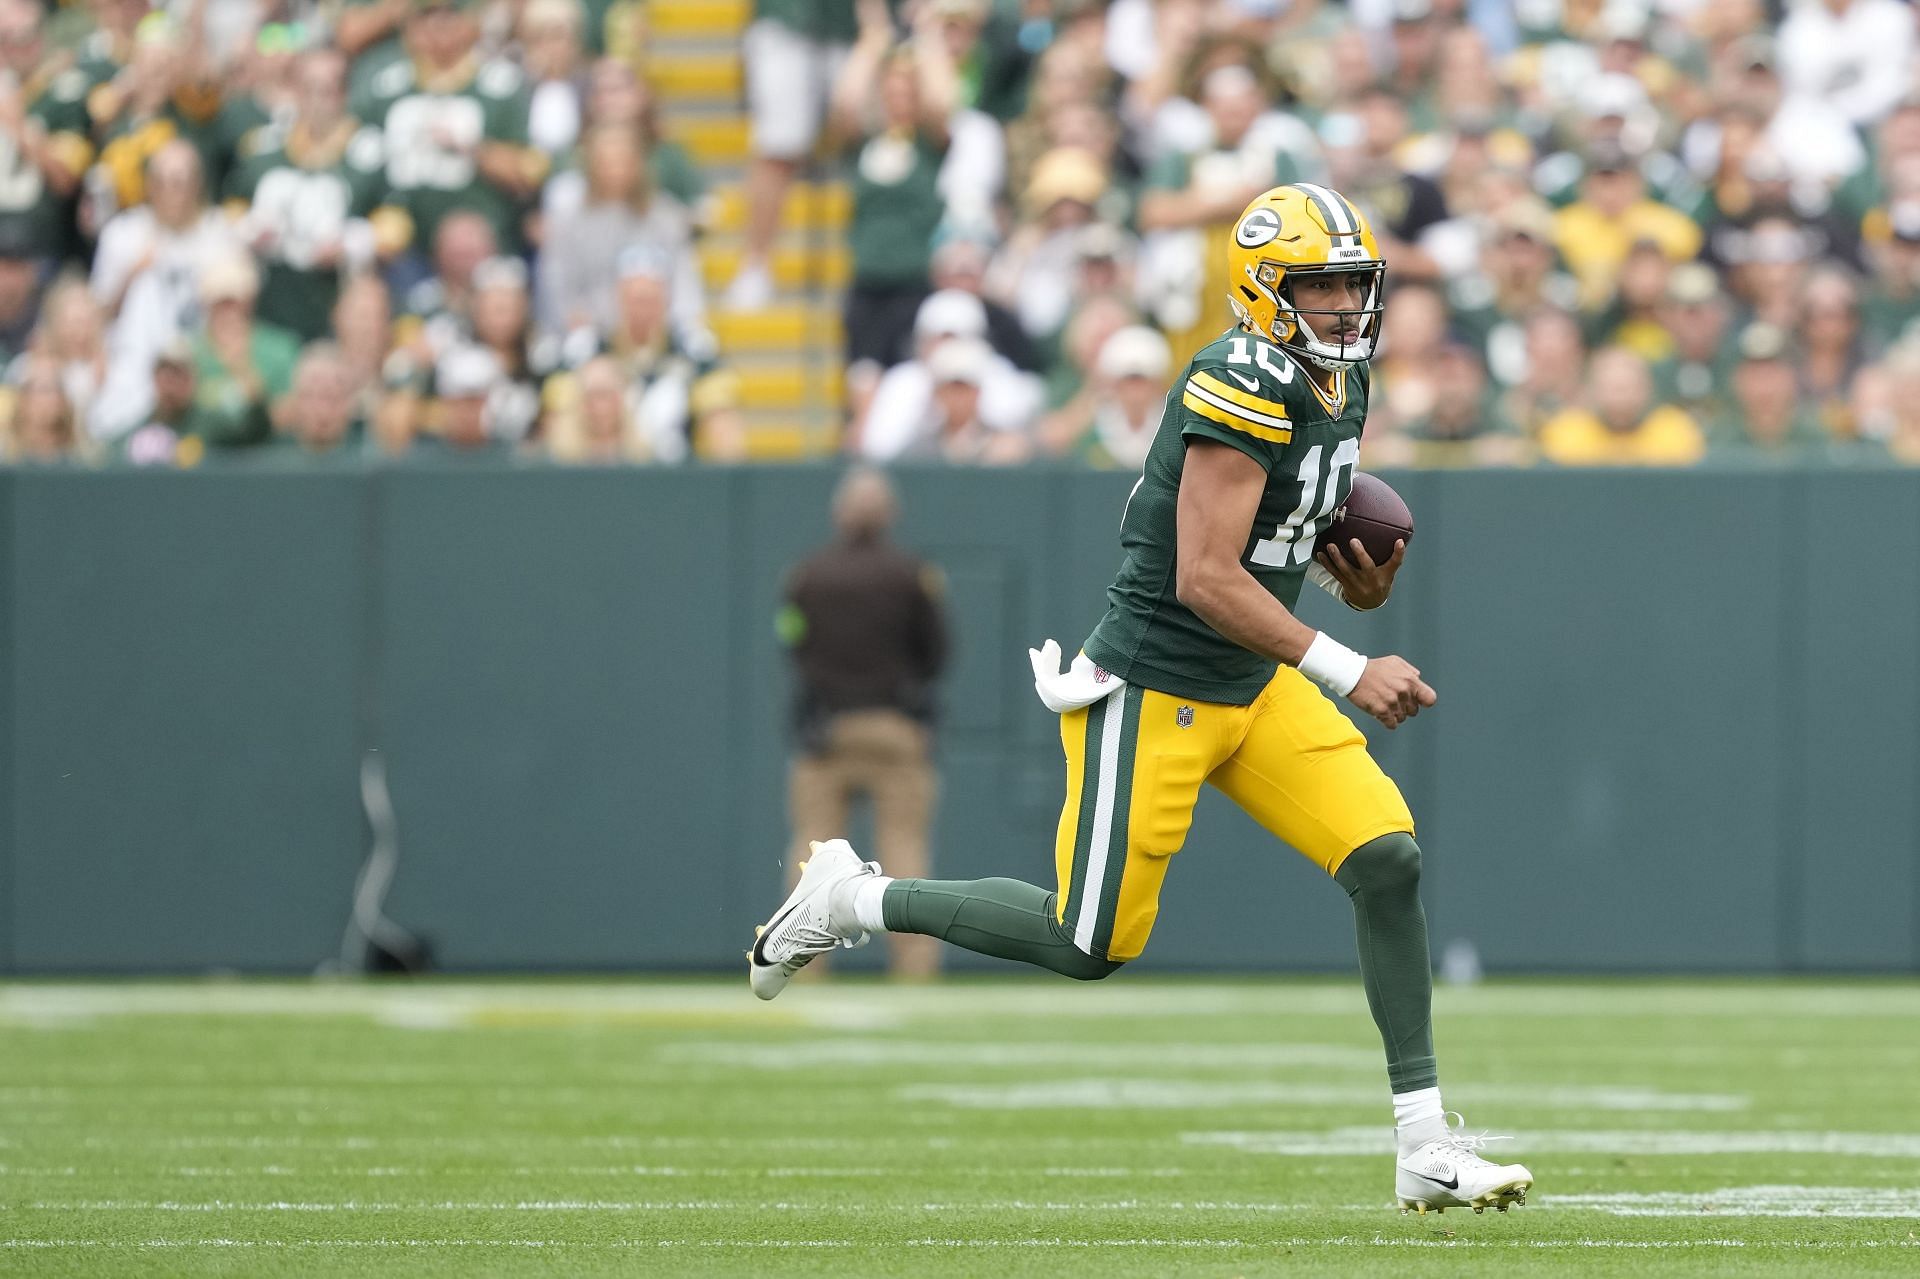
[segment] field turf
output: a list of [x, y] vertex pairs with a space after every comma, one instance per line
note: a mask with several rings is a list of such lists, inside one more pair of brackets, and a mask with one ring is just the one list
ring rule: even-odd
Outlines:
[[796, 986], [772, 1006], [757, 1004], [739, 982], [19, 984], [0, 986], [0, 1275], [811, 1276], [1209, 1276], [1395, 1274], [1920, 1274], [1920, 984], [1885, 982], [1500, 982], [1439, 993], [1439, 1043], [1448, 1103], [1478, 1127], [1514, 1134], [1492, 1151], [1530, 1163], [1538, 1179], [1533, 1203], [1507, 1214], [1402, 1217], [1392, 1210], [1383, 1074], [1357, 980], [1157, 981], [1129, 973], [1095, 987], [1039, 978], [907, 988], [844, 979]]

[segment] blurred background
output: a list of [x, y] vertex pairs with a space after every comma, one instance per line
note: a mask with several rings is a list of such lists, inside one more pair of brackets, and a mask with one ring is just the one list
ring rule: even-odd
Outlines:
[[[1356, 648], [1405, 653], [1441, 688], [1441, 711], [1378, 744], [1421, 818], [1436, 938], [1463, 971], [1910, 969], [1920, 965], [1920, 595], [1920, 64], [1907, 0], [1111, 0], [395, 0], [0, 3], [0, 965], [13, 972], [357, 967], [378, 933], [402, 959], [466, 969], [726, 968], [780, 888], [791, 767], [809, 752], [792, 623], [794, 565], [846, 540], [829, 512], [846, 461], [889, 464], [897, 475], [896, 542], [925, 569], [951, 642], [925, 703], [935, 873], [1045, 875], [1062, 782], [1053, 724], [1033, 700], [1022, 650], [1050, 634], [1071, 648], [1098, 618], [1120, 510], [1181, 362], [1227, 324], [1222, 241], [1246, 200], [1282, 181], [1328, 182], [1370, 213], [1389, 264], [1390, 298], [1362, 462], [1401, 489], [1421, 529], [1400, 594], [1376, 617], [1303, 606]], [[1150, 960], [1172, 967], [1345, 967], [1348, 923], [1332, 888], [1211, 799], [1170, 889]]]

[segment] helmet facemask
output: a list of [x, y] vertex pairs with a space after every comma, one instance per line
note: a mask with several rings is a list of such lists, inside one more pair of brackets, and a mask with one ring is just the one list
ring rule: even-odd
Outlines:
[[[1319, 267], [1290, 267], [1276, 272], [1279, 279], [1266, 285], [1277, 306], [1275, 341], [1326, 370], [1335, 371], [1371, 358], [1377, 346], [1383, 306], [1384, 265], [1375, 262], [1350, 265], [1342, 263]], [[1293, 300], [1293, 285], [1301, 277], [1333, 273], [1361, 276], [1360, 305], [1352, 309], [1319, 309], [1299, 307]], [[1262, 264], [1258, 274], [1266, 275], [1273, 264]], [[1351, 327], [1344, 341], [1340, 329]]]

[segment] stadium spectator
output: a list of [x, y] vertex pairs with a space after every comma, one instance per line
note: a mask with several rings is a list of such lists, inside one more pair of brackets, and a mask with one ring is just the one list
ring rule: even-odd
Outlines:
[[1826, 263], [1809, 272], [1794, 335], [1797, 394], [1789, 397], [1801, 404], [1827, 437], [1847, 439], [1858, 435], [1850, 404], [1851, 382], [1865, 363], [1860, 336], [1860, 294], [1852, 276], [1842, 267]]
[[742, 48], [753, 152], [745, 182], [746, 223], [745, 246], [740, 265], [726, 295], [726, 306], [747, 311], [765, 306], [774, 296], [772, 254], [787, 194], [800, 167], [818, 142], [828, 106], [857, 33], [876, 49], [883, 34], [892, 42], [892, 21], [883, 0], [862, 5], [857, 20], [855, 0], [755, 0], [753, 21], [743, 36]]
[[1587, 174], [1581, 184], [1581, 197], [1555, 214], [1555, 240], [1564, 261], [1580, 284], [1583, 307], [1598, 311], [1611, 301], [1619, 272], [1635, 244], [1646, 240], [1674, 261], [1689, 260], [1699, 252], [1703, 236], [1697, 224], [1680, 211], [1647, 197], [1641, 171], [1622, 150], [1598, 149], [1588, 157]]
[[352, 446], [357, 424], [351, 371], [339, 348], [330, 342], [313, 342], [304, 348], [295, 367], [284, 411], [283, 431], [268, 451], [280, 458], [303, 461], [337, 460], [360, 455]]
[[1382, 430], [1394, 430], [1430, 412], [1434, 393], [1435, 358], [1447, 336], [1448, 318], [1445, 299], [1438, 290], [1418, 283], [1401, 285], [1390, 291], [1381, 325], [1382, 339], [1374, 364], [1370, 406], [1370, 425], [1375, 414]]
[[40, 315], [40, 262], [27, 227], [17, 218], [0, 214], [0, 367], [27, 349]]
[[[478, 57], [479, 26], [471, 9], [451, 0], [423, 0], [406, 20], [405, 40], [409, 57], [390, 62], [372, 75], [352, 105], [351, 115], [383, 130], [387, 184], [396, 204], [406, 209], [414, 222], [417, 243], [433, 244], [443, 219], [458, 208], [484, 217], [501, 249], [518, 252], [523, 242], [523, 214], [549, 172], [550, 160], [529, 141], [530, 90], [524, 73], [509, 61]], [[424, 274], [425, 264], [414, 254], [413, 273]]]
[[1660, 402], [1674, 405], [1710, 429], [1717, 429], [1731, 411], [1730, 386], [1732, 314], [1730, 305], [1711, 268], [1700, 262], [1679, 265], [1669, 276], [1661, 320], [1667, 338], [1668, 354], [1654, 365], [1655, 391]]
[[[919, 309], [914, 323], [915, 357], [888, 370], [873, 395], [868, 409], [853, 435], [858, 453], [869, 459], [883, 462], [906, 454], [937, 437], [943, 414], [931, 361], [945, 343], [956, 341], [984, 341], [987, 331], [984, 304], [973, 294], [953, 290], [932, 294]], [[1024, 436], [1038, 417], [1045, 393], [1038, 378], [1021, 372], [989, 347], [985, 364], [974, 374], [979, 390], [978, 416], [988, 429]]]
[[1442, 189], [1429, 177], [1409, 170], [1401, 154], [1409, 135], [1409, 109], [1392, 91], [1376, 86], [1364, 92], [1352, 111], [1324, 119], [1321, 134], [1326, 150], [1331, 184], [1369, 213], [1380, 248], [1398, 280], [1434, 280], [1442, 273], [1441, 263], [1433, 254], [1428, 235], [1446, 224], [1450, 216]]
[[1804, 411], [1795, 394], [1796, 373], [1789, 354], [1790, 334], [1765, 322], [1755, 322], [1741, 331], [1737, 341], [1738, 361], [1731, 376], [1732, 410], [1715, 431], [1714, 457], [1740, 460], [1785, 459], [1822, 440], [1821, 427]]
[[1695, 463], [1705, 452], [1705, 438], [1698, 424], [1678, 409], [1653, 402], [1653, 382], [1645, 359], [1630, 350], [1615, 345], [1596, 352], [1588, 368], [1586, 404], [1561, 410], [1541, 429], [1539, 443], [1544, 460], [1566, 466], [1601, 465], [1673, 466]]
[[1203, 143], [1168, 153], [1149, 170], [1139, 205], [1138, 224], [1144, 237], [1140, 265], [1142, 294], [1160, 327], [1168, 333], [1176, 353], [1189, 353], [1231, 322], [1226, 274], [1227, 242], [1233, 222], [1255, 196], [1276, 184], [1315, 175], [1303, 169], [1298, 153], [1284, 145], [1285, 135], [1257, 129], [1265, 104], [1258, 80], [1250, 69], [1235, 62], [1213, 70], [1202, 83], [1201, 97], [1211, 129]]
[[1622, 265], [1610, 303], [1595, 317], [1593, 328], [1600, 345], [1624, 345], [1655, 365], [1670, 356], [1673, 343], [1665, 322], [1668, 291], [1674, 265], [1666, 253], [1650, 240], [1640, 240], [1633, 245]]
[[357, 419], [373, 423], [385, 392], [385, 368], [394, 351], [390, 296], [383, 280], [371, 274], [352, 277], [344, 284], [331, 312], [331, 337], [346, 370]]
[[1920, 331], [1915, 321], [1920, 320], [1920, 190], [1914, 198], [1897, 201], [1867, 220], [1867, 235], [1874, 271], [1860, 316], [1869, 342], [1878, 347], [1888, 347]]
[[1578, 287], [1572, 277], [1558, 269], [1557, 253], [1553, 246], [1554, 216], [1544, 203], [1528, 195], [1508, 202], [1491, 221], [1487, 241], [1478, 256], [1478, 268], [1453, 280], [1449, 285], [1450, 327], [1479, 350], [1496, 382], [1513, 386], [1525, 377], [1527, 365], [1525, 328], [1528, 315], [1542, 308], [1572, 310], [1578, 303]]
[[1027, 335], [1039, 340], [1052, 339], [1064, 325], [1077, 298], [1071, 286], [1081, 261], [1080, 248], [1086, 228], [1095, 224], [1097, 209], [1108, 189], [1107, 173], [1099, 160], [1087, 152], [1065, 147], [1043, 155], [1033, 166], [1030, 184], [1022, 194], [1022, 216], [999, 251], [992, 270], [998, 293], [1007, 298]]
[[957, 89], [944, 49], [923, 38], [896, 50], [892, 24], [883, 4], [862, 5], [860, 33], [835, 86], [831, 107], [831, 130], [853, 153], [853, 210], [848, 236], [854, 273], [844, 308], [850, 384], [857, 404], [883, 369], [906, 357], [900, 341], [929, 290], [931, 240], [946, 211], [939, 189], [940, 171], [948, 153]]
[[565, 158], [580, 137], [585, 106], [586, 80], [582, 28], [585, 12], [578, 0], [527, 0], [518, 17], [518, 35], [525, 69], [529, 82], [528, 141], [553, 162]]
[[386, 205], [385, 156], [380, 133], [346, 115], [345, 60], [335, 51], [323, 48], [303, 53], [292, 69], [297, 90], [295, 111], [290, 124], [261, 126], [244, 139], [224, 193], [238, 219], [238, 233], [265, 266], [260, 306], [261, 317], [309, 341], [325, 335], [343, 273], [364, 271], [402, 251], [411, 235], [410, 221], [402, 210]]
[[196, 434], [211, 447], [235, 447], [267, 443], [273, 434], [273, 406], [289, 390], [299, 351], [299, 340], [290, 332], [257, 320], [254, 313], [260, 285], [259, 274], [248, 254], [237, 252], [209, 263], [202, 272], [198, 289], [205, 308], [204, 321], [194, 336]]
[[542, 439], [548, 456], [558, 462], [580, 465], [600, 465], [647, 462], [654, 459], [645, 434], [640, 428], [620, 365], [613, 358], [602, 355], [588, 360], [576, 373], [577, 401], [569, 411], [548, 414]]
[[136, 466], [194, 466], [204, 457], [207, 443], [202, 433], [202, 416], [196, 404], [196, 361], [193, 343], [181, 334], [167, 340], [153, 356], [149, 387], [143, 395], [144, 413], [138, 424], [121, 435], [118, 442], [122, 458]]
[[1386, 435], [1377, 443], [1363, 442], [1362, 464], [1437, 467], [1468, 465], [1501, 466], [1532, 460], [1530, 447], [1502, 416], [1478, 354], [1463, 342], [1446, 341], [1434, 351], [1431, 376], [1432, 393], [1424, 411], [1406, 422], [1397, 433]]
[[76, 422], [80, 423], [90, 443], [102, 437], [96, 426], [100, 390], [105, 384], [109, 369], [103, 316], [84, 279], [75, 273], [59, 277], [46, 292], [38, 326], [31, 339], [30, 355], [45, 360], [56, 370]]
[[43, 37], [42, 7], [31, 0], [5, 0], [0, 5], [0, 65], [7, 79], [0, 86], [0, 170], [14, 176], [0, 187], [0, 217], [8, 226], [8, 252], [32, 261], [38, 275], [47, 276], [55, 263], [78, 250], [74, 202], [94, 153], [86, 97], [91, 82], [68, 53], [49, 49]]
[[49, 360], [29, 354], [4, 393], [5, 425], [0, 430], [0, 461], [18, 464], [45, 464], [80, 459], [85, 440], [76, 427], [76, 417], [62, 385], [59, 369]]
[[1874, 435], [1883, 440], [1894, 458], [1909, 465], [1920, 465], [1920, 337], [1908, 336], [1890, 350], [1875, 373], [1873, 387], [1878, 401], [1865, 416], [1874, 421]]
[[1046, 453], [1071, 458], [1099, 469], [1140, 470], [1155, 437], [1164, 406], [1167, 382], [1172, 373], [1172, 353], [1166, 340], [1155, 328], [1132, 324], [1111, 334], [1100, 346], [1091, 377], [1075, 397], [1044, 419], [1039, 433]]
[[109, 61], [92, 69], [96, 82], [87, 95], [87, 108], [100, 151], [87, 183], [82, 230], [95, 231], [118, 211], [131, 210], [148, 199], [153, 159], [177, 139], [192, 147], [200, 161], [196, 181], [215, 191], [224, 166], [216, 123], [221, 95], [205, 64], [196, 12], [190, 8], [184, 23], [159, 10], [138, 19], [124, 66]]
[[1099, 354], [1114, 334], [1140, 321], [1141, 317], [1128, 300], [1118, 294], [1106, 293], [1091, 296], [1078, 306], [1060, 338], [1056, 357], [1046, 376], [1046, 405], [1056, 410], [1071, 403], [1093, 380]]
[[477, 345], [462, 344], [445, 351], [435, 362], [432, 372], [433, 396], [425, 405], [424, 428], [413, 435], [415, 449], [424, 448], [427, 455], [479, 459], [506, 457], [509, 445], [495, 429], [489, 409], [504, 383], [503, 373], [491, 351]]
[[1798, 0], [1790, 9], [1778, 35], [1781, 77], [1788, 94], [1823, 101], [1858, 128], [1878, 122], [1914, 86], [1915, 20], [1912, 6], [1897, 0]]
[[543, 326], [554, 335], [585, 327], [605, 336], [617, 323], [618, 260], [622, 251], [635, 244], [650, 246], [659, 258], [675, 264], [669, 309], [676, 327], [685, 332], [704, 327], [704, 298], [689, 213], [674, 197], [657, 189], [649, 172], [647, 144], [637, 124], [597, 124], [589, 129], [582, 144], [584, 190], [580, 202], [552, 210], [543, 222], [544, 243], [540, 259], [540, 313]]
[[961, 337], [941, 344], [926, 361], [931, 390], [930, 418], [925, 428], [898, 456], [905, 461], [940, 461], [957, 464], [1006, 465], [1025, 461], [1032, 453], [1031, 441], [1025, 431], [993, 429], [981, 419], [982, 392], [996, 356], [989, 345], [981, 339]]
[[[627, 125], [638, 129], [645, 142], [648, 170], [656, 188], [673, 196], [688, 211], [696, 227], [705, 227], [711, 215], [705, 179], [688, 149], [664, 133], [659, 121], [658, 102], [630, 64], [614, 57], [603, 57], [594, 62], [589, 73], [584, 125]], [[543, 210], [549, 215], [568, 199], [577, 200], [585, 188], [577, 173], [564, 172], [548, 182], [543, 194]]]
[[1037, 372], [1040, 368], [1038, 352], [1017, 315], [985, 292], [993, 247], [985, 231], [942, 231], [937, 237], [931, 261], [931, 281], [936, 291], [956, 290], [980, 297], [986, 316], [986, 337], [993, 349], [1022, 371]]
[[[620, 255], [617, 323], [603, 344], [604, 353], [614, 361], [626, 381], [626, 395], [651, 459], [677, 463], [691, 456], [716, 461], [738, 460], [744, 449], [744, 428], [738, 409], [738, 378], [721, 360], [708, 334], [677, 334], [669, 323], [668, 303], [673, 265], [642, 244]], [[548, 416], [581, 413], [582, 388], [576, 372], [561, 372], [550, 378], [544, 395]]]
[[90, 279], [96, 299], [115, 320], [113, 338], [116, 346], [142, 357], [192, 321], [200, 306], [196, 283], [207, 264], [230, 255], [241, 246], [222, 210], [207, 205], [200, 154], [190, 143], [176, 139], [156, 149], [148, 163], [145, 186], [150, 200], [114, 215], [101, 230]]
[[[863, 798], [872, 807], [876, 852], [904, 874], [927, 875], [931, 866], [929, 841], [939, 779], [932, 759], [936, 682], [946, 666], [948, 646], [939, 572], [891, 542], [899, 506], [891, 485], [879, 471], [855, 469], [841, 482], [833, 498], [834, 540], [791, 570], [776, 625], [794, 665], [793, 756], [788, 780], [793, 842], [788, 874], [796, 874], [811, 842], [839, 837], [848, 828], [852, 805]], [[889, 935], [889, 968], [895, 976], [923, 980], [938, 972], [938, 946], [904, 934]]]
[[420, 362], [430, 362], [441, 351], [470, 332], [474, 274], [482, 263], [499, 257], [499, 247], [490, 222], [478, 214], [462, 210], [451, 213], [441, 221], [433, 241], [433, 273], [416, 282], [401, 295], [401, 314], [397, 324], [396, 343], [412, 351]]

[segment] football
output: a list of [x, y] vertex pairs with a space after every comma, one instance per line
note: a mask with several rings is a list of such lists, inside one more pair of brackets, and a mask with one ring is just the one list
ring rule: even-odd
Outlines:
[[1405, 541], [1410, 548], [1414, 532], [1413, 518], [1405, 502], [1387, 483], [1372, 475], [1356, 470], [1347, 502], [1334, 512], [1334, 518], [1315, 545], [1316, 555], [1329, 544], [1338, 544], [1344, 554], [1351, 560], [1350, 539], [1359, 539], [1376, 564], [1384, 563], [1393, 555], [1396, 541]]

